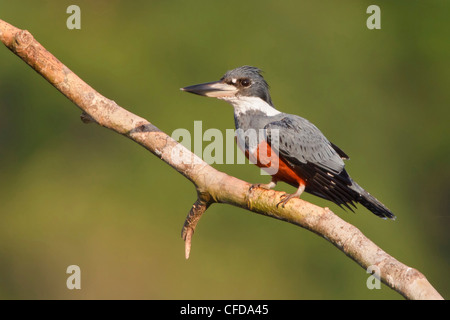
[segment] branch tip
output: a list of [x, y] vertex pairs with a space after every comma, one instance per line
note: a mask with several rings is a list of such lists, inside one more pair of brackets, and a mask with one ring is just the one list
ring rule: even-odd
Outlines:
[[185, 258], [186, 260], [189, 259], [191, 247], [191, 241], [194, 230], [191, 228], [186, 228], [184, 234], [183, 240], [185, 241]]
[[192, 236], [195, 230], [196, 226], [202, 215], [206, 211], [210, 204], [210, 203], [204, 201], [200, 199], [196, 199], [198, 200], [193, 204], [191, 209], [185, 220], [182, 230], [181, 236], [185, 243], [185, 258], [188, 259], [191, 251]]

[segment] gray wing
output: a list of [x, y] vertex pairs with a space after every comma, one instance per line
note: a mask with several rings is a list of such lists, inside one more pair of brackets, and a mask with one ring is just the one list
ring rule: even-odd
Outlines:
[[395, 219], [394, 214], [379, 201], [354, 182], [347, 173], [344, 167], [343, 159], [348, 159], [347, 155], [339, 148], [327, 140], [317, 127], [305, 119], [292, 115], [287, 115], [280, 120], [268, 123], [265, 127], [266, 139], [273, 149], [279, 151], [279, 156], [289, 163], [299, 176], [307, 181], [306, 191], [335, 203], [340, 206], [344, 206], [352, 211], [351, 205], [356, 208], [355, 201], [360, 203], [375, 214], [383, 218]]
[[358, 193], [351, 188], [352, 180], [347, 173], [344, 167], [343, 159], [348, 159], [348, 157], [343, 151], [327, 140], [320, 130], [307, 120], [295, 115], [288, 115], [280, 120], [268, 123], [265, 127], [266, 139], [271, 148], [279, 152], [279, 157], [289, 163], [295, 172], [307, 182], [305, 191], [334, 202], [340, 206], [344, 206], [353, 211], [349, 204], [355, 207], [354, 202], [358, 201], [359, 197]]
[[285, 159], [293, 165], [313, 165], [323, 169], [328, 172], [335, 174], [341, 173], [344, 168], [344, 164], [343, 159], [349, 159], [345, 153], [330, 142], [327, 139], [318, 128], [307, 120], [298, 116], [292, 115], [287, 115], [280, 120], [268, 123], [265, 127], [266, 138], [271, 147], [279, 152], [279, 156]]

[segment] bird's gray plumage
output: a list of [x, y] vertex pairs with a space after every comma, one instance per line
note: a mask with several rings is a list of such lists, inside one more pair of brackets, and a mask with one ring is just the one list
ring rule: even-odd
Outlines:
[[267, 140], [271, 141], [272, 131], [277, 129], [279, 142], [279, 154], [287, 159], [291, 158], [304, 164], [309, 163], [313, 163], [322, 168], [338, 175], [344, 168], [344, 162], [332, 145], [317, 127], [307, 120], [296, 115], [282, 114], [282, 119], [278, 121], [274, 121], [267, 124], [264, 128], [266, 131]]
[[[213, 97], [227, 101], [234, 106], [235, 123], [236, 128], [242, 132], [257, 131], [264, 131], [264, 136], [257, 135], [256, 140], [249, 141], [248, 136], [237, 134], [237, 141], [240, 147], [250, 154], [264, 140], [271, 146], [283, 161], [287, 163], [300, 178], [305, 181], [305, 191], [351, 209], [350, 205], [354, 206], [357, 201], [379, 217], [395, 219], [393, 213], [350, 178], [345, 168], [344, 161], [349, 158], [342, 150], [328, 140], [317, 127], [307, 120], [299, 116], [280, 112], [275, 109], [269, 92], [269, 86], [262, 76], [260, 69], [249, 66], [244, 66], [226, 72], [219, 81], [186, 87], [182, 89], [191, 93]], [[288, 182], [299, 189], [301, 194], [302, 189], [292, 181]], [[279, 141], [274, 143], [275, 135]]]
[[[307, 120], [296, 115], [282, 114], [281, 120], [270, 122], [265, 126], [267, 143], [274, 147], [272, 136], [275, 129], [276, 130], [277, 142], [274, 149], [284, 161], [285, 161], [306, 181], [306, 191], [315, 195], [332, 201], [339, 205], [343, 205], [352, 210], [348, 204], [354, 205], [355, 198], [359, 197], [359, 193], [349, 187], [354, 183], [345, 170], [345, 165], [343, 159], [334, 146], [322, 133], [317, 127]], [[346, 155], [339, 149], [339, 153]]]

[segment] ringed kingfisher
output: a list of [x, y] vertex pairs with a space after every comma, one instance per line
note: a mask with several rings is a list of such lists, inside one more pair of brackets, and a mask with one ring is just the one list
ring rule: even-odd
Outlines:
[[[229, 71], [218, 81], [211, 82], [185, 87], [180, 90], [203, 96], [216, 98], [227, 102], [233, 106], [238, 145], [249, 159], [272, 176], [271, 182], [266, 184], [255, 184], [251, 187], [259, 187], [270, 189], [276, 186], [277, 182], [281, 181], [298, 188], [294, 194], [284, 194], [281, 201], [277, 205], [285, 206], [288, 201], [294, 197], [299, 197], [304, 191], [333, 202], [342, 208], [344, 206], [353, 212], [350, 205], [356, 208], [355, 203], [359, 203], [378, 216], [384, 218], [395, 219], [395, 215], [385, 206], [356, 183], [349, 175], [345, 169], [344, 161], [349, 159], [346, 153], [329, 141], [315, 125], [300, 116], [279, 112], [273, 105], [269, 91], [269, 86], [261, 74], [261, 70], [251, 66], [243, 66]], [[263, 134], [254, 134], [254, 139], [239, 138], [239, 132], [248, 132], [252, 130]]]

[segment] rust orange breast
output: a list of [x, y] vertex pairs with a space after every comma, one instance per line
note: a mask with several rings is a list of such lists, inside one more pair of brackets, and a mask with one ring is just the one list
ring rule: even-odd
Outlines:
[[306, 185], [305, 180], [293, 169], [291, 165], [278, 156], [276, 152], [275, 153], [267, 142], [263, 141], [258, 146], [255, 152], [251, 154], [247, 151], [245, 153], [246, 157], [251, 161], [261, 168], [268, 172], [272, 176], [274, 181], [282, 181], [287, 183], [295, 187], [299, 187], [301, 185]]

